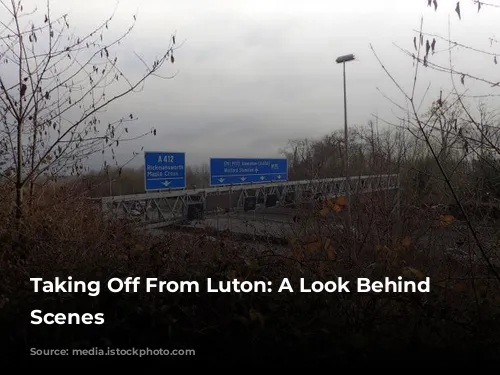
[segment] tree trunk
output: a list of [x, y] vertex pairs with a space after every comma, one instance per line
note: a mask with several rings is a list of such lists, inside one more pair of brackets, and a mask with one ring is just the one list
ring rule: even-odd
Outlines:
[[16, 230], [19, 234], [20, 233], [22, 224], [23, 214], [23, 187], [19, 181], [16, 184], [16, 211], [15, 215], [16, 219]]
[[23, 248], [24, 239], [22, 226], [23, 222], [24, 187], [22, 179], [23, 175], [23, 165], [22, 142], [23, 121], [22, 119], [18, 121], [17, 148], [17, 160], [16, 183], [16, 198], [15, 221], [16, 239], [14, 244], [14, 248], [15, 252], [22, 256], [24, 255]]
[[18, 68], [19, 68], [18, 77], [20, 90], [19, 97], [19, 107], [17, 113], [17, 160], [16, 183], [16, 208], [15, 217], [16, 239], [14, 243], [14, 249], [22, 257], [24, 257], [24, 240], [22, 224], [23, 224], [23, 206], [24, 202], [23, 197], [23, 191], [24, 187], [23, 180], [23, 144], [24, 116], [23, 99], [27, 87], [23, 82], [23, 62], [24, 60], [23, 35], [19, 24], [18, 11], [13, 1], [14, 14], [13, 15], [16, 22], [17, 32], [17, 36], [19, 39], [19, 45]]
[[[23, 118], [19, 116], [17, 123], [17, 159], [16, 182], [16, 231], [19, 235], [21, 232], [21, 228], [23, 216], [23, 175], [23, 141], [22, 137], [23, 133]], [[22, 110], [22, 96], [20, 102], [20, 114]], [[20, 82], [22, 82], [21, 75], [20, 73]]]
[[18, 161], [20, 162], [17, 169], [16, 184], [16, 194], [15, 223], [15, 237], [13, 247], [14, 254], [17, 254], [21, 259], [26, 257], [24, 242], [23, 223], [24, 214], [23, 216], [24, 192], [24, 187], [22, 183], [22, 148], [20, 153], [18, 150]]
[[29, 209], [30, 213], [31, 213], [33, 209], [34, 195], [34, 187], [35, 185], [33, 180], [30, 181], [29, 198]]

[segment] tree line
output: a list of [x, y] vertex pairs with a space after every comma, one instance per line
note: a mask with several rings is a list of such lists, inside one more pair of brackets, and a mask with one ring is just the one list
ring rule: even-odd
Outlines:
[[[433, 114], [438, 103], [433, 103], [426, 115], [434, 117], [426, 132], [431, 146], [450, 177], [468, 198], [482, 200], [500, 197], [500, 183], [499, 162], [493, 147], [500, 147], [497, 129], [499, 117], [483, 103], [479, 102], [475, 109], [480, 113], [482, 120], [482, 133], [478, 132], [474, 125], [464, 117], [464, 110], [456, 103], [449, 108], [447, 103], [442, 103], [439, 115]], [[405, 123], [380, 126], [379, 119], [373, 119], [363, 126], [352, 126], [349, 130], [349, 172], [351, 176], [399, 173], [408, 192], [413, 191], [420, 197], [439, 203], [447, 199], [448, 193], [426, 140]], [[288, 159], [290, 180], [316, 179], [345, 176], [344, 131], [340, 129], [317, 139], [309, 138], [289, 140], [279, 152]], [[92, 197], [96, 197], [144, 193], [144, 168], [119, 168], [109, 166], [100, 171], [85, 174], [80, 177], [80, 182]], [[188, 189], [209, 187], [209, 164], [186, 166], [186, 185]], [[484, 141], [478, 142], [482, 137], [488, 139], [489, 145]]]

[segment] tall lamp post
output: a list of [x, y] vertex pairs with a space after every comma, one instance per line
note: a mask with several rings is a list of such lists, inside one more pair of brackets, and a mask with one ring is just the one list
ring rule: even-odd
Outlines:
[[344, 101], [344, 127], [345, 133], [344, 137], [345, 145], [344, 166], [345, 166], [346, 189], [347, 209], [348, 207], [347, 218], [347, 226], [350, 232], [352, 227], [351, 214], [351, 209], [350, 205], [351, 203], [350, 190], [349, 165], [348, 142], [348, 133], [347, 110], [346, 80], [345, 63], [355, 60], [355, 56], [352, 54], [348, 55], [341, 56], [336, 59], [336, 63], [343, 65], [343, 79]]

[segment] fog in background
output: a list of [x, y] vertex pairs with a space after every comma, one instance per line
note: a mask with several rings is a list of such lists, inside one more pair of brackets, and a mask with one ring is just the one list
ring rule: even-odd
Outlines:
[[[137, 13], [137, 24], [131, 36], [115, 50], [129, 75], [145, 68], [133, 52], [150, 61], [165, 51], [174, 32], [181, 47], [175, 53], [175, 63], [164, 70], [164, 75], [176, 75], [171, 79], [149, 79], [141, 93], [128, 96], [109, 108], [101, 117], [103, 122], [131, 113], [140, 119], [131, 127], [137, 135], [155, 126], [158, 135], [122, 144], [116, 153], [120, 161], [128, 160], [135, 150], [186, 151], [188, 164], [208, 162], [209, 157], [276, 157], [289, 139], [320, 136], [343, 128], [343, 104], [342, 67], [334, 61], [340, 55], [354, 53], [358, 60], [347, 64], [348, 121], [350, 125], [364, 125], [377, 114], [388, 122], [398, 122], [396, 109], [380, 92], [403, 105], [402, 97], [377, 62], [370, 48], [370, 42], [386, 66], [407, 89], [412, 85], [413, 61], [399, 50], [398, 46], [412, 51], [415, 31], [424, 15], [424, 30], [447, 37], [449, 21], [452, 39], [484, 49], [495, 48], [488, 40], [497, 21], [498, 10], [486, 9], [478, 14], [472, 2], [462, 2], [462, 21], [454, 13], [455, 1], [439, 1], [438, 13], [426, 6], [427, 0], [363, 0], [341, 1], [256, 0], [252, 1], [152, 0], [120, 0], [114, 21], [110, 25], [110, 32], [118, 34], [126, 30], [132, 21], [133, 14]], [[116, 5], [114, 0], [59, 0], [51, 2], [54, 13], [69, 12], [69, 21], [77, 34], [89, 31], [111, 14]], [[453, 48], [455, 69], [466, 68], [467, 73], [493, 77], [500, 67], [481, 55], [472, 55], [459, 48]], [[439, 95], [439, 91], [449, 89], [449, 78], [439, 73], [423, 70], [417, 91], [421, 97], [432, 81], [428, 96], [422, 105], [423, 109]], [[445, 43], [438, 40], [433, 61], [447, 65], [449, 57]], [[468, 94], [488, 92], [488, 86], [469, 82]], [[90, 161], [93, 168], [99, 168], [104, 158], [98, 155]], [[143, 161], [140, 154], [129, 166], [141, 166]], [[40, 2], [26, 1], [25, 8], [31, 5]], [[389, 126], [379, 120], [379, 127]]]

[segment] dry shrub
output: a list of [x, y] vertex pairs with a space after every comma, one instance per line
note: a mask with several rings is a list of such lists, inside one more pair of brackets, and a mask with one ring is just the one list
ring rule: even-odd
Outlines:
[[[478, 350], [486, 357], [493, 354], [497, 343], [499, 303], [498, 281], [488, 279], [484, 266], [448, 260], [436, 249], [444, 231], [453, 226], [434, 228], [422, 239], [417, 232], [424, 220], [432, 228], [433, 214], [408, 215], [403, 212], [399, 219], [389, 215], [391, 208], [376, 196], [357, 201], [353, 208], [356, 225], [356, 235], [337, 229], [344, 213], [335, 211], [325, 216], [315, 214], [303, 220], [314, 221], [318, 231], [292, 241], [286, 253], [272, 244], [262, 245], [233, 236], [172, 232], [153, 234], [125, 222], [104, 220], [92, 202], [84, 197], [78, 197], [69, 189], [40, 199], [24, 221], [24, 246], [28, 250], [26, 259], [16, 261], [10, 252], [11, 224], [2, 216], [2, 257], [0, 261], [0, 317], [10, 350], [25, 350], [31, 347], [89, 347], [100, 346], [125, 347], [197, 348], [200, 358], [210, 354], [209, 361], [248, 359], [252, 352], [259, 359], [287, 359], [292, 355], [320, 357], [334, 353], [341, 359], [363, 352], [365, 356], [376, 356], [385, 351], [408, 351], [417, 354], [431, 350], [444, 357], [447, 352]], [[107, 293], [102, 287], [100, 297], [89, 297], [83, 294], [35, 294], [28, 277], [65, 278], [70, 275], [76, 280], [100, 280], [103, 288], [110, 277], [156, 277], [163, 280], [195, 280], [200, 282], [202, 293]], [[299, 279], [328, 281], [340, 276], [344, 279], [394, 277], [400, 276], [417, 279], [429, 275], [433, 281], [430, 294], [366, 293], [333, 294], [319, 293], [298, 293]], [[53, 312], [104, 313], [106, 322], [103, 326], [34, 326], [29, 324], [32, 309]], [[236, 294], [204, 293], [207, 277], [216, 280], [269, 280], [273, 282], [273, 293]], [[276, 293], [283, 277], [289, 278], [296, 293]], [[358, 249], [359, 259], [354, 263], [348, 259], [350, 245]], [[392, 227], [399, 221], [399, 232], [394, 232]]]

